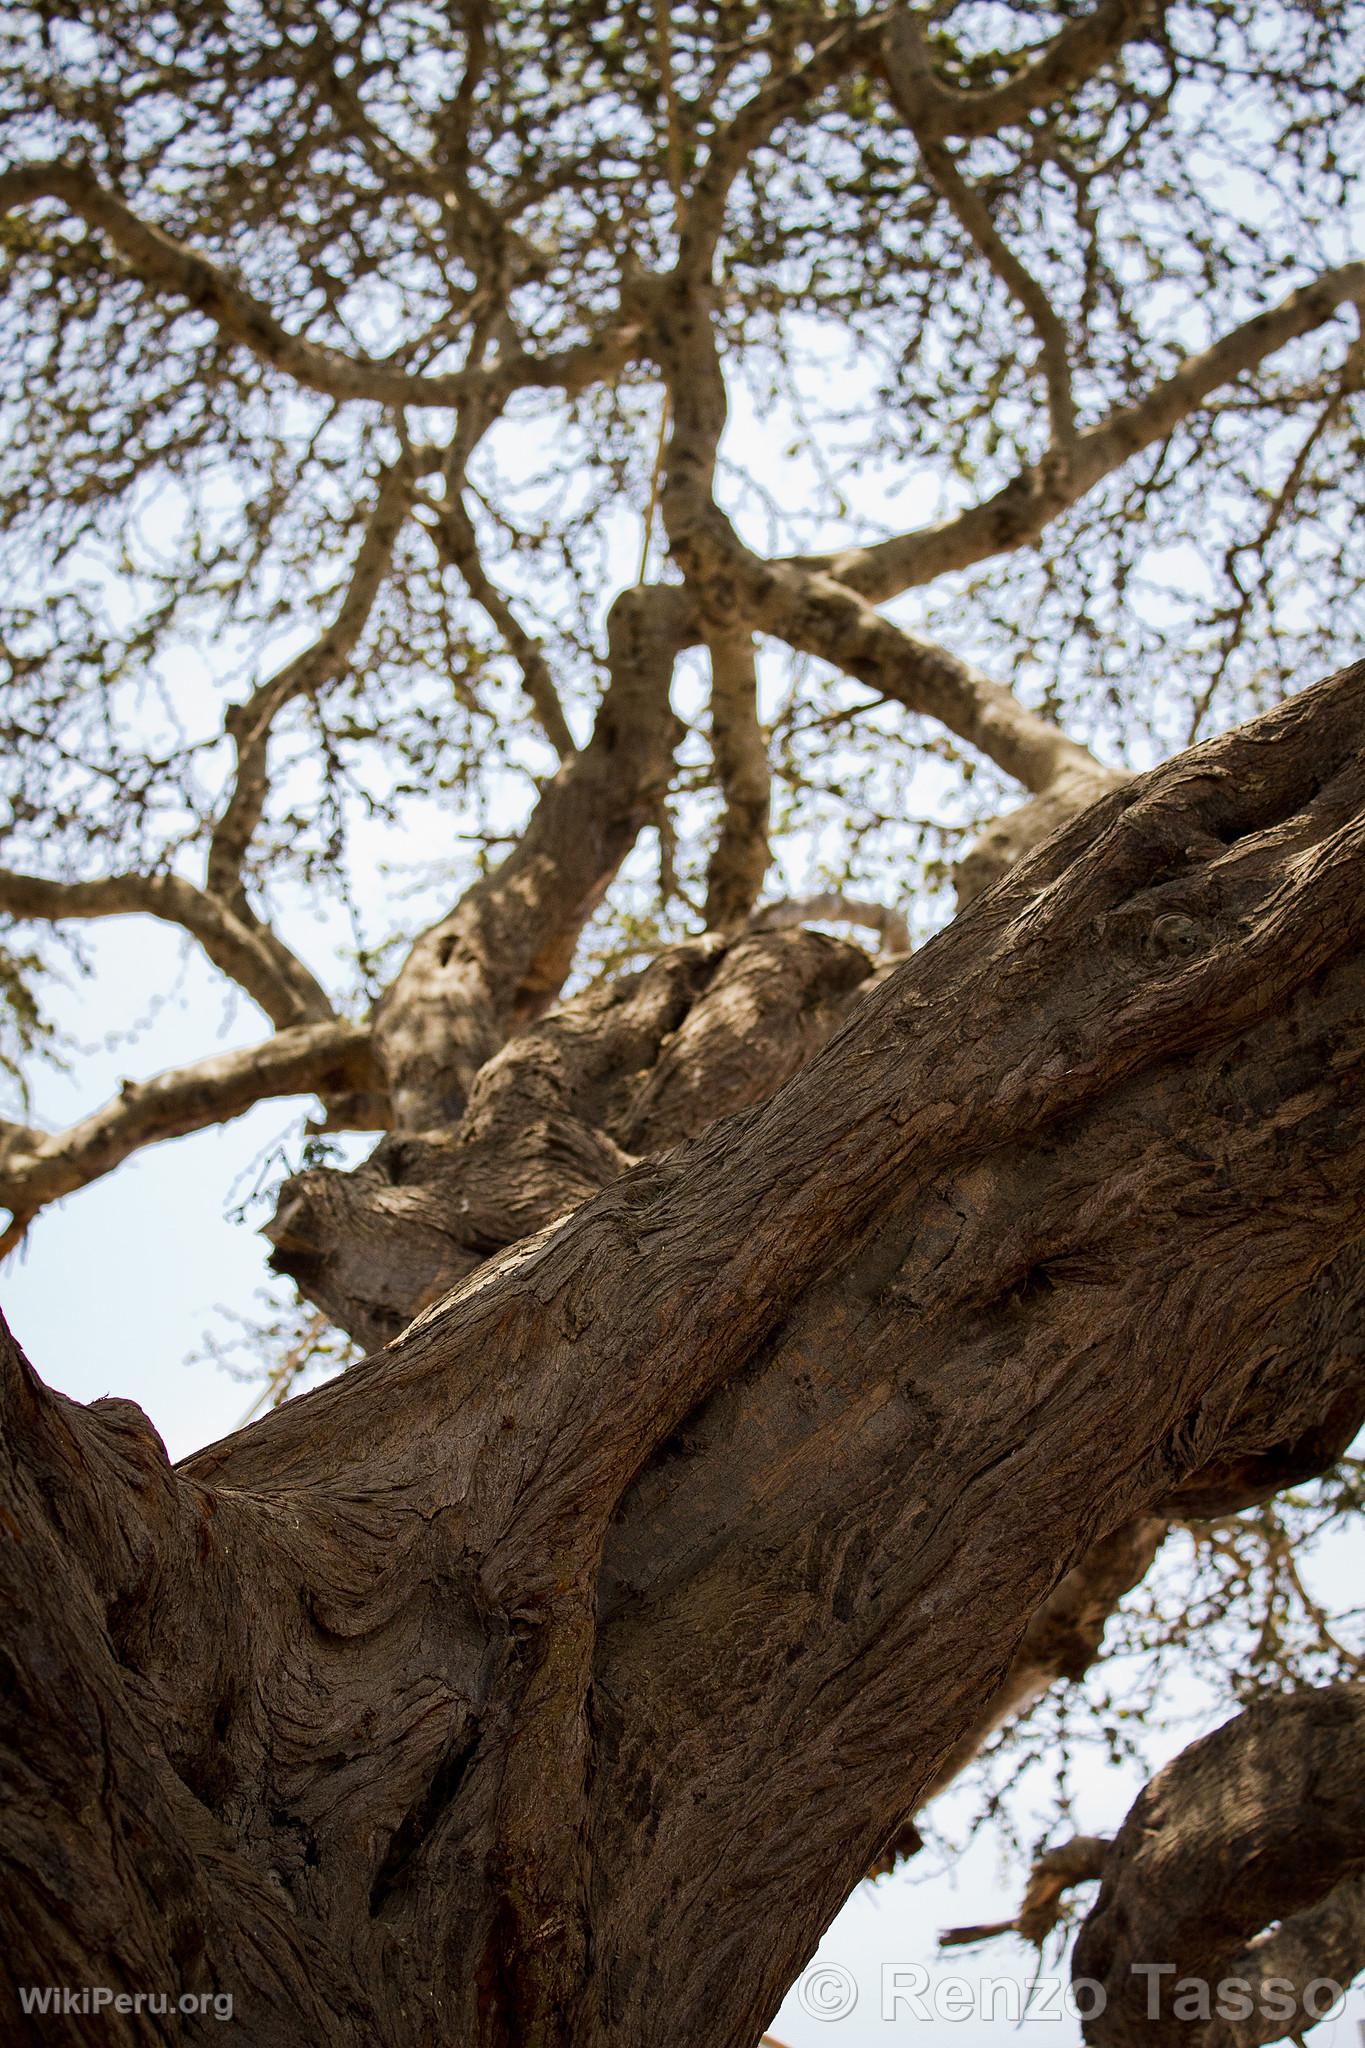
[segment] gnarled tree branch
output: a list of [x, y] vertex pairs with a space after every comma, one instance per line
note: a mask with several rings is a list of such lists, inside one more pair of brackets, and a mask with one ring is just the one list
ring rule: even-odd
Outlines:
[[1365, 305], [1365, 263], [1355, 262], [1331, 269], [1225, 334], [1204, 351], [1189, 358], [1143, 397], [1077, 435], [1064, 466], [1045, 459], [1020, 471], [992, 497], [934, 525], [832, 555], [799, 558], [798, 566], [826, 571], [873, 603], [883, 603], [905, 590], [1033, 542], [1052, 521], [1133, 456], [1170, 434], [1218, 389], [1254, 369], [1292, 341], [1326, 324], [1345, 304]]
[[830, 1037], [871, 970], [859, 949], [810, 932], [767, 936], [706, 937], [666, 950], [640, 971], [586, 991], [518, 1034], [480, 1070], [458, 1127], [424, 1136], [397, 1131], [356, 1171], [309, 1170], [286, 1182], [267, 1235], [275, 1249], [271, 1263], [360, 1342], [378, 1347], [441, 1294], [501, 1251], [563, 1216], [637, 1163], [705, 1130], [719, 1117], [764, 1102]]
[[174, 874], [105, 876], [79, 881], [59, 881], [0, 869], [0, 910], [17, 918], [49, 921], [84, 920], [131, 914], [146, 914], [181, 927], [197, 940], [212, 963], [250, 995], [278, 1027], [317, 1022], [333, 1017], [331, 1002], [311, 974], [277, 937], [257, 920]]
[[760, 892], [769, 862], [768, 828], [771, 780], [766, 739], [758, 720], [756, 666], [752, 632], [738, 622], [708, 624], [705, 632], [711, 667], [711, 745], [717, 776], [724, 799], [724, 811], [708, 870], [704, 920], [707, 929], [728, 930], [744, 922]]
[[7, 1251], [41, 1207], [98, 1179], [142, 1147], [230, 1120], [269, 1097], [307, 1093], [376, 1099], [376, 1079], [367, 1027], [336, 1020], [288, 1027], [262, 1043], [208, 1058], [140, 1082], [126, 1082], [117, 1098], [79, 1122], [50, 1135], [25, 1132], [39, 1141], [30, 1147], [11, 1142], [0, 1166], [0, 1200], [15, 1218], [0, 1247]]
[[877, 932], [881, 937], [883, 952], [895, 954], [908, 953], [911, 949], [911, 934], [904, 916], [890, 906], [832, 891], [806, 897], [783, 899], [759, 905], [750, 916], [750, 928], [755, 931], [773, 931], [813, 922], [848, 923]]
[[396, 1128], [414, 1132], [449, 1127], [458, 1119], [474, 1077], [512, 1030], [534, 1021], [559, 992], [584, 923], [661, 798], [670, 774], [677, 727], [667, 698], [674, 664], [692, 632], [692, 607], [682, 591], [662, 586], [629, 589], [616, 599], [608, 623], [610, 679], [589, 742], [545, 785], [513, 853], [418, 941], [375, 1013], [375, 1050], [392, 1092]]
[[[665, 2013], [724, 2048], [747, 2048], [842, 1899], [1006, 1675], [1031, 1615], [1106, 1528], [1132, 1521], [1270, 1412], [1252, 1400], [1267, 1331], [1359, 1237], [1365, 1208], [1363, 666], [1093, 806], [879, 986], [775, 1098], [639, 1166], [436, 1302], [391, 1349], [170, 1473], [135, 1410], [59, 1404], [6, 1355], [5, 1504], [26, 1538], [0, 1552], [21, 1587], [10, 1648], [40, 1699], [58, 1681], [82, 1712], [29, 1715], [44, 1771], [23, 1781], [38, 1817], [48, 1774], [71, 1810], [152, 1815], [167, 1847], [125, 1881], [119, 1937], [160, 1962], [162, 1876], [173, 1857], [182, 1953], [230, 1981], [252, 1936], [275, 1956], [262, 2039], [289, 2043], [312, 2026], [322, 1966], [340, 2040], [373, 2041], [376, 1986], [397, 1968], [415, 1992], [394, 2026], [415, 2044], [433, 2012], [474, 2048], [513, 2038], [600, 2044], [653, 2037]], [[59, 1927], [102, 1972], [112, 1940], [87, 1891], [66, 1885]], [[1281, 1354], [1277, 1430], [1307, 1427], [1325, 1388]], [[48, 1982], [46, 1921], [11, 1933], [6, 1961]], [[710, 1874], [722, 1856], [737, 1913], [717, 1940]], [[1330, 1361], [1330, 1391], [1365, 1393], [1358, 1351]], [[263, 1863], [294, 1909], [261, 1918]], [[40, 1597], [58, 1567], [73, 1577], [65, 1617]], [[377, 1952], [338, 1936], [357, 1924], [384, 1935]], [[50, 1837], [34, 1824], [24, 1854], [34, 1868]], [[132, 1744], [132, 1703], [156, 1739]]]
[[[1106, 1994], [1103, 2009], [1084, 2023], [1085, 2040], [1096, 2048], [1255, 2048], [1311, 2026], [1330, 2004], [1305, 2006], [1304, 1993], [1332, 1976], [1344, 1987], [1365, 1963], [1365, 1686], [1332, 1686], [1264, 1696], [1240, 1715], [1181, 1753], [1142, 1792], [1103, 1860], [1101, 1890], [1074, 1947], [1072, 1976], [1096, 1982]], [[1274, 1977], [1284, 1976], [1278, 2007], [1264, 2000]]]
[[880, 44], [884, 73], [895, 100], [919, 135], [930, 142], [952, 136], [965, 140], [996, 133], [1070, 93], [1118, 55], [1124, 45], [1147, 31], [1161, 14], [1160, 0], [1102, 0], [1089, 13], [1075, 18], [1002, 84], [970, 92], [952, 86], [936, 75], [919, 8], [907, 3], [891, 9]]
[[1040, 1948], [1060, 1919], [1066, 1892], [1079, 1884], [1098, 1880], [1102, 1875], [1105, 1859], [1112, 1844], [1107, 1837], [1075, 1836], [1046, 1851], [1033, 1866], [1020, 1910], [1010, 1920], [945, 1929], [939, 1940], [942, 1948], [967, 1945], [1011, 1933]]

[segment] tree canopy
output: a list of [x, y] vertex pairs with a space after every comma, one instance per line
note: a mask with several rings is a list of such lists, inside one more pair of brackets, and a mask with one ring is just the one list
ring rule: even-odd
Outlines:
[[[25, 921], [10, 974], [27, 988], [41, 923], [138, 908], [181, 922], [279, 1027], [321, 1022], [380, 993], [414, 913], [366, 899], [350, 962], [285, 956], [298, 889], [355, 900], [354, 858], [373, 865], [372, 817], [443, 844], [447, 890], [496, 862], [544, 778], [585, 746], [612, 662], [607, 607], [640, 572], [651, 633], [699, 663], [629, 833], [659, 845], [657, 884], [638, 859], [610, 901], [627, 945], [730, 924], [768, 893], [837, 890], [902, 910], [920, 936], [944, 916], [944, 857], [1016, 787], [1063, 800], [1251, 712], [1353, 652], [1361, 631], [1359, 225], [1361, 22], [1356, 7], [1205, 5], [836, 10], [385, 7], [14, 8], [5, 25], [5, 679], [7, 911]], [[581, 923], [583, 888], [545, 917], [557, 975]], [[583, 889], [609, 885], [627, 849], [614, 844]], [[22, 995], [10, 1029], [33, 1035]]]

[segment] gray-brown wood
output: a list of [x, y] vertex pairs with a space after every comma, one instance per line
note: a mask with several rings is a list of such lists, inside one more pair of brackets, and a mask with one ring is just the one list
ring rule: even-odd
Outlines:
[[1365, 1964], [1365, 1686], [1336, 1686], [1265, 1697], [1183, 1753], [1144, 1789], [1096, 1871], [1102, 1887], [1074, 1950], [1073, 1977], [1088, 1979], [1104, 1993], [1103, 2009], [1084, 2027], [1085, 2040], [1101, 2048], [1252, 2048], [1300, 2034], [1323, 2017]]
[[[376, 1354], [335, 1384], [172, 1471], [136, 1408], [60, 1401], [4, 1350], [0, 1556], [7, 1592], [5, 1967], [15, 1980], [221, 1990], [249, 2041], [747, 2047], [855, 1879], [916, 1845], [915, 1816], [1001, 1722], [1085, 1668], [1172, 1519], [1225, 1515], [1332, 1466], [1365, 1411], [1362, 1123], [1363, 669], [1137, 783], [1103, 757], [1143, 760], [1350, 657], [1365, 267], [1342, 241], [1359, 9], [1182, 7], [1122, 0], [1038, 8], [492, 9], [345, 10], [104, 7], [16, 34], [1, 116], [5, 558], [40, 595], [4, 604], [6, 829], [0, 979], [24, 1056], [41, 1049], [51, 926], [132, 913], [177, 925], [262, 1013], [261, 1043], [138, 1080], [63, 1131], [42, 1131], [22, 1095], [0, 1128], [1, 1255], [42, 1213], [146, 1146], [306, 1089], [329, 1127], [384, 1134], [359, 1171], [293, 1177], [271, 1227], [277, 1267]], [[1360, 1883], [1346, 1854], [1306, 1886], [1253, 1886], [1226, 1927], [1205, 1864], [1191, 1928], [1178, 1921], [1181, 1836], [1218, 1842], [1219, 1791], [1196, 1759], [1151, 1794], [1175, 1832], [1133, 1858], [1147, 1934], [1268, 1973], [1359, 1957]], [[379, 895], [346, 854], [352, 822], [433, 820], [450, 894], [401, 963], [295, 951], [296, 913]], [[958, 867], [959, 923], [912, 960], [906, 909], [946, 822], [909, 819], [924, 757], [955, 766], [960, 819], [978, 763], [1019, 785]], [[586, 927], [619, 877], [615, 936], [648, 963], [561, 1003]], [[1208, 590], [1160, 624], [1136, 597], [1156, 539], [1197, 563]], [[174, 687], [188, 632], [204, 632], [230, 697], [205, 724]], [[1266, 185], [1255, 238], [1235, 207], [1251, 135]], [[799, 928], [835, 916], [881, 933], [882, 957]], [[940, 490], [897, 531], [878, 516], [934, 466]], [[1123, 1965], [1122, 1874], [1089, 1939]], [[543, 777], [509, 847], [506, 770]], [[788, 860], [839, 809], [834, 859]], [[637, 892], [647, 831], [660, 836], [658, 903]], [[754, 411], [797, 455], [776, 481]], [[1017, 1924], [1041, 1928], [1074, 1855]], [[180, 2038], [145, 2014], [109, 2038]]]
[[[579, 1206], [494, 1254], [373, 1358], [174, 1470], [131, 1404], [65, 1402], [6, 1349], [2, 1499], [10, 1662], [4, 1966], [12, 1982], [174, 1982], [232, 1990], [252, 2042], [640, 2045], [668, 2036], [749, 2048], [831, 1916], [1005, 1685], [1033, 1618], [1101, 1538], [1155, 1514], [1200, 1472], [1248, 1470], [1365, 1411], [1358, 1242], [1365, 1210], [1365, 663], [1105, 798], [1019, 864], [942, 935], [867, 991], [856, 950], [783, 932], [665, 962], [640, 1016], [645, 982], [502, 1055], [554, 1115], [566, 1099], [581, 1117], [638, 1159]], [[697, 1128], [714, 1026], [696, 985], [740, 964], [744, 946], [759, 963], [829, 961], [855, 993], [840, 1028], [783, 1082]], [[644, 1087], [604, 1056], [589, 1119], [582, 1078], [613, 1032], [652, 1068]], [[508, 1113], [489, 1069], [465, 1115]], [[556, 1067], [572, 1044], [572, 1088], [556, 1098]], [[159, 2039], [131, 2020], [109, 2040]]]

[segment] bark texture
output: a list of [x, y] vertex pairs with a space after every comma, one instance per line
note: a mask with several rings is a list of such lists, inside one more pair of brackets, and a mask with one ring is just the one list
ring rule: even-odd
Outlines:
[[1333, 2003], [1324, 1979], [1346, 1987], [1365, 1964], [1365, 1687], [1337, 1686], [1266, 1698], [1177, 1757], [1141, 1794], [1102, 1863], [1102, 1887], [1074, 1951], [1073, 1975], [1099, 1983], [1106, 1995], [1104, 2011], [1086, 2025], [1085, 2039], [1100, 2048], [1253, 2048], [1302, 2033]]
[[394, 1133], [355, 1174], [316, 1168], [289, 1181], [267, 1234], [276, 1248], [272, 1261], [361, 1343], [380, 1345], [486, 1258], [562, 1216], [636, 1163], [706, 1129], [719, 1117], [763, 1102], [798, 1069], [841, 1023], [848, 998], [872, 975], [872, 964], [859, 949], [813, 932], [797, 930], [728, 940], [718, 934], [670, 949], [645, 968], [567, 1004], [517, 1036], [479, 1071], [464, 1115], [452, 1129]]
[[[358, 1367], [172, 1470], [140, 1410], [52, 1396], [7, 1346], [0, 1528], [12, 1626], [4, 1747], [13, 1771], [3, 1965], [13, 1984], [77, 1981], [230, 1990], [252, 2043], [652, 2045], [665, 2036], [749, 2048], [832, 1915], [1028, 1660], [1029, 1627], [1107, 1537], [1142, 1549], [1167, 1503], [1212, 1472], [1226, 1489], [1292, 1464], [1365, 1413], [1365, 963], [1365, 663], [1106, 797], [1018, 865], [925, 950], [877, 977], [857, 950], [795, 931], [704, 941], [522, 1032], [468, 1081], [446, 1079], [438, 1046], [375, 1033], [389, 1088], [417, 1104], [419, 1149], [356, 1179], [372, 1253], [293, 1224], [302, 1281], [395, 1339]], [[535, 1009], [534, 933], [505, 978]], [[167, 2039], [148, 2018], [111, 2024], [111, 2041]], [[525, 1157], [525, 1178], [496, 1187], [496, 1166]]]

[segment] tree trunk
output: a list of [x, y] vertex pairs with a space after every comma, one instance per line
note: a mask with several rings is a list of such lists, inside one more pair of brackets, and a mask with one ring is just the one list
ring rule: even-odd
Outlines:
[[[412, 1286], [432, 1302], [382, 1353], [173, 1470], [139, 1409], [56, 1397], [6, 1348], [1, 1512], [8, 1607], [5, 1969], [12, 1982], [227, 1992], [252, 2043], [751, 2046], [838, 1907], [1005, 1687], [1032, 1620], [1076, 1561], [1110, 1533], [1183, 1497], [1233, 1497], [1332, 1454], [1365, 1412], [1365, 960], [1365, 663], [1100, 801], [1013, 870], [925, 950], [884, 976], [797, 932], [699, 944], [613, 997], [538, 1024], [482, 1071], [453, 1134], [425, 1133], [411, 1172], [370, 1168], [360, 1207], [429, 1233], [415, 1270], [380, 1306], [387, 1336]], [[372, 1300], [342, 1232], [317, 1250], [318, 1187], [276, 1234], [339, 1298]], [[516, 1102], [525, 1104], [526, 1202], [470, 1234], [466, 1174], [517, 1155]], [[109, 2041], [184, 2039], [180, 2020], [108, 2015]], [[78, 2018], [40, 2022], [44, 2042], [89, 2038]], [[423, 1103], [441, 1097], [425, 1040]]]

